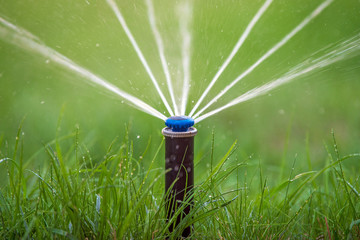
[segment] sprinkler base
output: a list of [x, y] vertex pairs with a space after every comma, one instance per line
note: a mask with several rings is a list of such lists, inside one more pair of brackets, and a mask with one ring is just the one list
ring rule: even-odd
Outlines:
[[[194, 165], [193, 161], [194, 157], [194, 137], [197, 133], [197, 130], [193, 127], [189, 127], [186, 132], [173, 131], [171, 128], [167, 127], [162, 130], [162, 133], [165, 137], [165, 170], [166, 168], [165, 180], [166, 206], [165, 204], [167, 217], [168, 220], [172, 219], [179, 208], [184, 209], [178, 215], [175, 223], [170, 225], [169, 230], [171, 233], [186, 215], [190, 213], [192, 202], [192, 197], [193, 193], [192, 190], [194, 183]], [[191, 233], [191, 227], [189, 226], [183, 230], [181, 237], [188, 237]]]

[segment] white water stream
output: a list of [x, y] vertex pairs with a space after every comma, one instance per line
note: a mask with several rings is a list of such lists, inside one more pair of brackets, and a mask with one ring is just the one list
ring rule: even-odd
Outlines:
[[[308, 16], [298, 25], [280, 41], [268, 51], [251, 66], [245, 71], [241, 74], [233, 81], [222, 90], [200, 110], [192, 118], [196, 118], [204, 111], [214, 103], [220, 98], [236, 84], [245, 77], [249, 74], [258, 66], [284, 45], [293, 37], [307, 25], [315, 18], [334, 1], [332, 0], [327, 0], [321, 4]], [[192, 114], [189, 115], [192, 117]]]
[[147, 72], [157, 91], [164, 104], [168, 111], [171, 116], [175, 114], [174, 113], [168, 103], [158, 84], [158, 83], [153, 74], [147, 62], [138, 45], [136, 41], [126, 23], [117, 5], [114, 0], [107, 0], [108, 5], [110, 6], [117, 18], [119, 22], [124, 30], [139, 58]]
[[218, 71], [213, 78], [210, 83], [201, 96], [191, 111], [189, 115], [190, 116], [192, 116], [200, 105], [211, 89], [222, 73], [232, 60], [251, 32], [253, 28], [268, 8], [272, 2], [274, 0], [267, 0], [263, 5], [258, 11], [248, 25], [243, 33], [234, 47], [232, 51]]
[[48, 47], [43, 43], [35, 36], [29, 32], [23, 29], [0, 17], [0, 39], [7, 41], [7, 42], [25, 50], [42, 56], [61, 66], [65, 69], [73, 72], [77, 74], [82, 77], [90, 83], [92, 83], [102, 87], [110, 91], [127, 100], [127, 103], [134, 106], [143, 111], [165, 121], [166, 117], [158, 111], [146, 103], [135, 97], [127, 93], [110, 83], [74, 62], [58, 52], [53, 49]]
[[336, 46], [335, 49], [324, 55], [315, 59], [309, 59], [298, 65], [293, 68], [281, 77], [259, 87], [253, 89], [245, 93], [231, 101], [223, 106], [209, 112], [195, 119], [197, 123], [226, 109], [235, 105], [252, 99], [261, 95], [263, 95], [274, 89], [279, 87], [295, 79], [307, 74], [311, 72], [328, 66], [335, 63], [352, 57], [360, 54], [360, 33], [352, 38], [341, 43]]
[[157, 46], [159, 51], [159, 55], [166, 79], [170, 96], [173, 104], [175, 115], [180, 115], [176, 102], [174, 93], [173, 88], [170, 72], [168, 68], [168, 63], [165, 56], [165, 53], [163, 41], [160, 33], [157, 27], [154, 8], [152, 0], [146, 0], [146, 2], [148, 9], [148, 16], [151, 28], [154, 35]]

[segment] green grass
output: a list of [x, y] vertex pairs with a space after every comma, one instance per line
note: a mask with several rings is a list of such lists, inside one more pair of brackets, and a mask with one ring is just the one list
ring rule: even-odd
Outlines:
[[[249, 157], [239, 158], [239, 145], [235, 142], [220, 159], [212, 159], [217, 150], [214, 146], [215, 135], [212, 145], [211, 154], [195, 160], [196, 187], [192, 193], [194, 200], [191, 212], [171, 234], [167, 229], [176, 217], [166, 223], [164, 205], [165, 205], [163, 157], [163, 141], [154, 154], [149, 156], [146, 149], [139, 157], [135, 157], [133, 142], [129, 137], [127, 127], [123, 139], [116, 138], [104, 153], [94, 158], [82, 141], [79, 129], [66, 136], [58, 136], [54, 141], [44, 144], [43, 149], [48, 156], [42, 160], [45, 164], [37, 166], [39, 151], [30, 159], [23, 159], [25, 146], [20, 127], [15, 142], [1, 138], [0, 166], [1, 173], [7, 175], [0, 188], [0, 235], [2, 239], [50, 239], [153, 239], [176, 238], [186, 226], [193, 225], [192, 239], [286, 239], [290, 238], [313, 239], [356, 239], [360, 237], [360, 185], [358, 171], [351, 172], [346, 163], [360, 160], [360, 153], [341, 155], [334, 136], [334, 146], [328, 148], [328, 155], [322, 167], [315, 169], [309, 163], [307, 171], [299, 172], [297, 156], [286, 161], [292, 161], [292, 168], [283, 170], [287, 176], [284, 182], [267, 176], [267, 167], [260, 160]], [[211, 165], [206, 172], [199, 170], [200, 162], [210, 160]], [[191, 203], [185, 201], [184, 206]]]

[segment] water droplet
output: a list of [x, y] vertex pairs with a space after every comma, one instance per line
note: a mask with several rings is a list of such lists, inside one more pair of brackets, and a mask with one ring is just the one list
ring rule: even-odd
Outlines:
[[141, 138], [140, 137], [140, 135], [137, 135], [137, 139]]
[[101, 198], [99, 194], [96, 194], [96, 210], [99, 214], [100, 212], [101, 202]]
[[98, 43], [96, 43], [96, 47], [99, 47], [101, 45]]
[[45, 102], [46, 101], [41, 101], [40, 104], [44, 104]]
[[71, 222], [70, 221], [68, 228], [69, 226], [69, 232], [72, 233], [73, 227]]

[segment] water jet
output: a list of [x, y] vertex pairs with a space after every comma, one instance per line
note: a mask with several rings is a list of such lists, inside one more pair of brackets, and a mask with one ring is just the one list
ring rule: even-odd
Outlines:
[[[193, 127], [194, 121], [192, 118], [184, 116], [175, 116], [168, 118], [165, 122], [166, 126], [162, 131], [162, 133], [165, 137], [165, 167], [166, 171], [165, 180], [166, 206], [166, 216], [168, 221], [174, 217], [178, 209], [183, 209], [180, 214], [177, 215], [174, 224], [170, 224], [169, 231], [172, 232], [184, 217], [190, 212], [192, 203], [192, 190], [194, 183], [194, 165], [193, 161], [194, 157], [194, 137], [197, 133], [197, 129]], [[191, 232], [191, 225], [182, 232], [182, 237], [188, 237]]]

